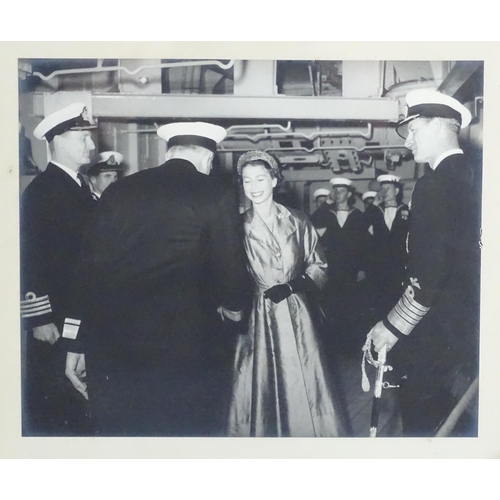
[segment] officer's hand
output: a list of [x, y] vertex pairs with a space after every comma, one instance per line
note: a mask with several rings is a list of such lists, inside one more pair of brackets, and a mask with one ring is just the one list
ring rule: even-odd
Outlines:
[[34, 338], [43, 342], [47, 342], [52, 345], [60, 338], [60, 334], [57, 328], [53, 322], [49, 324], [40, 326], [33, 328], [33, 334]]
[[68, 352], [67, 354], [65, 374], [69, 379], [77, 391], [78, 391], [88, 400], [87, 386], [82, 380], [85, 378], [86, 374], [85, 358], [84, 354]]
[[374, 326], [370, 332], [372, 337], [372, 340], [374, 348], [377, 353], [381, 350], [383, 346], [387, 344], [387, 349], [388, 351], [395, 345], [398, 340], [398, 338], [387, 329], [384, 325], [382, 321], [380, 321]]
[[285, 299], [291, 295], [292, 291], [290, 287], [286, 284], [276, 285], [272, 287], [264, 292], [264, 297], [272, 301], [277, 304]]
[[362, 281], [366, 279], [366, 274], [365, 272], [361, 270], [362, 271], [358, 271], [357, 276], [357, 282], [358, 282]]
[[223, 307], [224, 306], [219, 306], [221, 307], [218, 307], [217, 311], [221, 317], [222, 320], [228, 319], [235, 322], [239, 322], [242, 320], [243, 316], [243, 311], [232, 311]]

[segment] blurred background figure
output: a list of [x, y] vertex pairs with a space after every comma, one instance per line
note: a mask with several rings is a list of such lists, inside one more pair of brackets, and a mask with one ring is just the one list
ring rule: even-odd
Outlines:
[[89, 179], [91, 191], [94, 200], [99, 200], [102, 194], [107, 187], [118, 180], [123, 171], [121, 164], [123, 160], [123, 155], [114, 151], [110, 151], [106, 152], [100, 153], [96, 164], [92, 165], [87, 171], [87, 175]]
[[316, 204], [316, 208], [317, 208], [324, 203], [330, 194], [330, 193], [329, 189], [319, 188], [313, 194]]
[[366, 191], [362, 196], [362, 200], [364, 204], [365, 211], [373, 204], [376, 196], [377, 196], [377, 192], [375, 191]]
[[387, 314], [402, 293], [402, 285], [405, 275], [407, 260], [407, 250], [406, 245], [409, 223], [409, 210], [407, 205], [401, 202], [403, 191], [401, 181], [398, 176], [390, 174], [384, 174], [376, 177], [380, 185], [380, 189], [372, 204], [364, 211], [369, 231], [372, 235], [372, 243], [369, 255], [370, 266], [369, 277], [369, 286], [372, 302], [376, 321]]
[[324, 301], [323, 305], [327, 316], [331, 321], [333, 333], [337, 339], [336, 343], [350, 353], [355, 354], [362, 344], [363, 326], [357, 317], [364, 308], [362, 287], [360, 283], [366, 278], [367, 258], [367, 253], [369, 249], [369, 234], [365, 219], [362, 212], [354, 207], [355, 199], [355, 191], [351, 180], [341, 177], [331, 178], [332, 191], [323, 204], [312, 214], [311, 219], [321, 237], [320, 241], [325, 253], [328, 265], [328, 282], [324, 290]]

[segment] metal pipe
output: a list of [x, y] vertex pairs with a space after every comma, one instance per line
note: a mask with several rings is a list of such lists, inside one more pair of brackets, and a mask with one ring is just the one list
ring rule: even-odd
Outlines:
[[226, 64], [216, 60], [208, 60], [204, 61], [199, 61], [171, 63], [166, 63], [140, 66], [134, 70], [131, 70], [124, 66], [110, 66], [106, 67], [99, 64], [95, 67], [91, 68], [83, 68], [63, 70], [57, 70], [46, 76], [39, 72], [34, 72], [32, 76], [37, 76], [42, 80], [47, 81], [59, 75], [76, 74], [116, 71], [124, 71], [130, 75], [134, 75], [146, 69], [159, 69], [177, 67], [185, 67], [200, 66], [215, 65], [225, 70], [231, 68], [234, 64], [235, 60], [231, 60]]
[[291, 130], [291, 121], [288, 120], [286, 128], [279, 124], [265, 124], [259, 125], [261, 124], [241, 125], [234, 125], [227, 128], [227, 134], [229, 135], [232, 130], [249, 129], [261, 129], [274, 128], [278, 128], [286, 132]]
[[228, 135], [225, 140], [232, 139], [246, 139], [252, 142], [258, 142], [263, 139], [268, 138], [273, 138], [275, 139], [279, 138], [296, 137], [308, 140], [313, 140], [319, 137], [360, 137], [369, 140], [372, 138], [373, 127], [370, 122], [367, 127], [367, 133], [357, 132], [319, 132], [308, 135], [299, 132], [281, 133], [273, 133], [271, 132], [259, 134], [252, 136], [245, 134], [236, 134]]
[[[378, 145], [376, 146], [367, 146], [359, 148], [352, 146], [322, 146], [309, 149], [302, 147], [268, 148], [264, 150], [265, 152], [274, 151], [302, 151], [308, 153], [312, 153], [316, 151], [331, 150], [354, 150], [358, 152], [363, 152], [369, 150], [401, 149], [405, 147], [402, 145], [388, 145], [386, 146]], [[216, 151], [223, 153], [236, 152], [247, 151], [249, 148], [227, 149], [221, 148]]]

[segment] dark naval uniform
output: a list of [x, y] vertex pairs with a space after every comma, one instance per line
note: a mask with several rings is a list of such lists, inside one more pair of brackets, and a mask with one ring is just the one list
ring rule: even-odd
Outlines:
[[250, 292], [235, 190], [215, 177], [202, 174], [187, 160], [171, 159], [161, 166], [129, 176], [107, 188], [96, 207], [93, 228], [84, 264], [87, 269], [85, 288], [88, 292], [83, 311], [79, 312], [82, 320], [80, 331], [69, 351], [85, 352], [90, 397], [99, 435], [208, 435], [219, 432], [214, 422], [219, 418], [223, 430], [223, 399], [229, 392], [231, 362], [231, 355], [227, 356], [227, 380], [217, 378], [225, 368], [214, 363], [214, 350], [222, 343], [236, 339], [234, 332], [221, 334], [213, 317], [218, 305], [234, 311], [241, 310]]
[[63, 435], [84, 432], [78, 415], [85, 400], [73, 388], [64, 375], [64, 353], [61, 347], [61, 337], [54, 345], [34, 339], [30, 329], [39, 326], [54, 323], [61, 333], [68, 307], [76, 298], [70, 299], [70, 293], [75, 267], [80, 258], [84, 231], [94, 204], [87, 186], [81, 187], [70, 176], [55, 164], [49, 163], [46, 170], [37, 176], [24, 191], [21, 201], [20, 225], [21, 277], [21, 308], [23, 327], [28, 330], [27, 345], [27, 374], [25, 390], [23, 396], [23, 433], [30, 435]]
[[399, 390], [405, 436], [432, 434], [449, 414], [460, 396], [451, 387], [461, 378], [470, 384], [478, 372], [479, 283], [480, 269], [479, 243], [480, 239], [479, 196], [474, 187], [473, 172], [463, 154], [452, 154], [441, 161], [434, 170], [429, 171], [417, 182], [412, 197], [409, 236], [409, 262], [404, 294], [384, 322], [385, 326], [401, 339], [389, 353], [389, 359], [398, 374], [403, 376], [402, 386]]
[[362, 337], [357, 338], [357, 329], [360, 333], [364, 330], [357, 317], [363, 307], [362, 294], [362, 286], [357, 280], [358, 271], [366, 271], [367, 267], [366, 254], [369, 243], [369, 233], [363, 213], [356, 208], [351, 208], [343, 226], [340, 226], [336, 213], [329, 204], [324, 203], [310, 216], [315, 228], [327, 228], [319, 242], [324, 250], [328, 265], [328, 282], [324, 289], [324, 303], [325, 311], [332, 321], [335, 334], [339, 339], [341, 344], [349, 348], [358, 343], [360, 349], [362, 344]]
[[406, 268], [408, 255], [406, 247], [409, 223], [409, 210], [406, 204], [402, 204], [397, 207], [395, 216], [390, 230], [387, 225], [384, 218], [384, 204], [378, 206], [371, 205], [364, 213], [368, 227], [372, 235], [369, 256], [369, 280], [370, 301], [376, 312], [378, 320], [386, 315], [400, 297], [403, 290], [403, 283], [406, 273]]

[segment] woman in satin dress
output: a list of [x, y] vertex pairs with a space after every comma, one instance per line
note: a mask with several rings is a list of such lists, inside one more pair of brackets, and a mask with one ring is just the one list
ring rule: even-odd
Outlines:
[[303, 437], [332, 437], [345, 435], [342, 413], [337, 399], [334, 395], [325, 365], [322, 361], [317, 335], [305, 293], [310, 289], [323, 286], [326, 281], [326, 264], [317, 246], [318, 236], [308, 218], [301, 212], [287, 208], [273, 201], [273, 190], [283, 177], [273, 157], [260, 151], [249, 151], [240, 158], [237, 169], [246, 196], [252, 203], [251, 208], [243, 214], [246, 252], [249, 259], [250, 270], [256, 284], [252, 310], [249, 317], [248, 334], [239, 335], [234, 366], [234, 378], [228, 432], [229, 436], [252, 437], [273, 437], [280, 436]]

